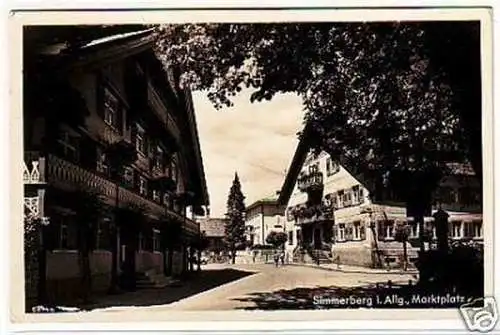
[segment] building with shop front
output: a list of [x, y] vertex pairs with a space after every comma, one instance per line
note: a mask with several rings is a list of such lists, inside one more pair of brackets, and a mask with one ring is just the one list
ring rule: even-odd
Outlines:
[[[407, 216], [405, 202], [394, 192], [389, 191], [384, 200], [375, 200], [367, 185], [371, 185], [367, 176], [356, 176], [323, 152], [318, 155], [311, 153], [306, 141], [301, 140], [293, 159], [281, 191], [278, 204], [286, 206], [286, 230], [289, 237], [287, 244], [287, 252], [292, 255], [295, 261], [314, 262], [320, 261], [373, 267], [377, 266], [390, 267], [401, 266], [403, 259], [403, 243], [397, 241], [396, 232], [397, 225], [407, 225], [409, 232], [407, 243], [407, 255], [410, 262], [416, 260], [419, 247], [419, 228], [412, 218]], [[431, 248], [436, 241], [436, 230], [432, 215], [440, 208], [447, 212], [449, 225], [449, 237], [451, 241], [472, 240], [481, 243], [483, 238], [481, 199], [481, 186], [475, 178], [472, 170], [465, 164], [450, 164], [450, 173], [440, 180], [431, 215], [425, 218], [424, 228], [432, 235], [426, 245]]]
[[285, 230], [284, 213], [284, 207], [278, 204], [279, 191], [275, 195], [258, 200], [246, 207], [245, 221], [247, 240], [251, 246], [258, 247], [258, 246], [267, 245], [266, 238], [273, 231], [283, 232]]
[[[209, 203], [194, 111], [190, 92], [179, 87], [178, 73], [173, 69], [165, 69], [154, 53], [151, 28], [74, 26], [70, 27], [30, 27], [25, 29], [24, 62], [24, 143], [25, 181], [36, 175], [38, 188], [26, 188], [25, 197], [35, 199], [30, 207], [49, 222], [43, 233], [46, 265], [44, 283], [48, 301], [67, 301], [78, 297], [81, 290], [81, 272], [79, 251], [82, 247], [82, 225], [92, 227], [85, 236], [93, 246], [89, 256], [93, 293], [106, 293], [112, 285], [116, 273], [118, 285], [135, 289], [135, 278], [142, 274], [176, 276], [188, 270], [188, 258], [200, 233], [199, 224], [187, 213], [200, 214]], [[83, 217], [90, 217], [81, 204], [82, 195], [93, 198], [99, 197], [102, 207], [93, 223], [81, 222]], [[125, 159], [131, 152], [133, 158]]]

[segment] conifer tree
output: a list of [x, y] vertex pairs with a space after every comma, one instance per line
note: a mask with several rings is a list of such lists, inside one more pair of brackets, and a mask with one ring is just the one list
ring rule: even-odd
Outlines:
[[226, 215], [228, 219], [225, 226], [225, 241], [226, 247], [231, 256], [232, 263], [235, 264], [236, 251], [245, 246], [246, 239], [245, 234], [245, 206], [244, 202], [245, 198], [241, 190], [241, 185], [237, 172], [235, 175], [232, 186], [231, 186], [227, 202], [227, 211]]

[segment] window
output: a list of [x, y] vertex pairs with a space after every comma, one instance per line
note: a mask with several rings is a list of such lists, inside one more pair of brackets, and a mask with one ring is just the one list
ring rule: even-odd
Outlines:
[[473, 230], [473, 237], [476, 238], [482, 238], [483, 236], [482, 221], [477, 220], [472, 222]]
[[130, 187], [134, 185], [134, 170], [130, 167], [126, 167], [124, 170], [123, 178], [126, 185]]
[[160, 199], [160, 192], [157, 190], [153, 190], [152, 192], [153, 196], [153, 200], [155, 201], [159, 201]]
[[458, 239], [463, 237], [462, 230], [462, 222], [451, 222], [450, 227], [450, 236], [455, 239]]
[[341, 242], [346, 240], [346, 237], [345, 224], [341, 223], [338, 226], [338, 231], [337, 238], [338, 236], [338, 241]]
[[341, 190], [337, 192], [336, 202], [337, 208], [342, 208], [344, 205], [344, 192], [345, 191]]
[[163, 160], [164, 158], [164, 153], [162, 148], [158, 146], [157, 145], [154, 159], [154, 169], [162, 171], [164, 168]]
[[145, 241], [144, 236], [142, 232], [140, 232], [138, 236], [138, 250], [140, 251], [145, 249]]
[[146, 195], [147, 193], [147, 181], [144, 177], [140, 176], [139, 179], [139, 193], [142, 195]]
[[135, 144], [136, 149], [140, 154], [145, 155], [147, 152], [146, 144], [145, 131], [140, 125], [136, 124]]
[[153, 251], [159, 251], [161, 250], [160, 245], [160, 231], [156, 229], [153, 229]]
[[96, 168], [98, 172], [106, 174], [109, 172], [106, 160], [106, 156], [104, 150], [100, 147], [98, 147], [97, 150], [97, 164]]
[[332, 160], [331, 157], [328, 157], [326, 161], [326, 164], [327, 176], [330, 176], [338, 172], [339, 171], [339, 167], [338, 163]]
[[379, 231], [379, 240], [393, 240], [394, 238], [394, 220], [389, 220], [385, 221], [381, 221], [378, 223]]
[[109, 224], [111, 220], [111, 219], [106, 217], [98, 221], [97, 225], [96, 238], [96, 249], [101, 250], [111, 250], [109, 230]]
[[57, 249], [64, 250], [72, 250], [76, 249], [76, 245], [75, 240], [76, 236], [74, 230], [74, 225], [72, 225], [71, 218], [72, 217], [64, 215], [59, 217], [59, 220], [55, 219], [59, 222], [58, 231], [58, 238]]
[[119, 129], [119, 116], [121, 107], [118, 98], [111, 92], [109, 88], [105, 87], [104, 90], [104, 111], [103, 115], [105, 123], [115, 128]]
[[171, 162], [171, 168], [170, 173], [171, 178], [175, 181], [177, 181], [178, 174], [177, 165], [175, 161], [173, 159]]
[[361, 240], [361, 222], [359, 221], [357, 221], [353, 223], [353, 240]]
[[78, 152], [79, 143], [78, 142], [78, 137], [71, 134], [69, 131], [62, 129], [60, 132], [57, 142], [61, 155], [69, 160], [73, 162], [78, 162], [79, 155]]
[[410, 234], [408, 238], [410, 239], [414, 239], [419, 237], [419, 228], [418, 224], [417, 224], [412, 220], [408, 221], [408, 223], [410, 227]]
[[345, 190], [343, 194], [343, 206], [346, 207], [351, 206], [352, 204], [352, 199], [350, 190]]
[[311, 164], [309, 167], [309, 172], [311, 173], [319, 171], [319, 163], [313, 163], [315, 164]]
[[289, 245], [293, 245], [293, 231], [289, 231], [288, 234], [288, 243]]
[[287, 220], [289, 221], [293, 221], [294, 219], [292, 210], [293, 212], [293, 209], [292, 208], [288, 208], [286, 211]]

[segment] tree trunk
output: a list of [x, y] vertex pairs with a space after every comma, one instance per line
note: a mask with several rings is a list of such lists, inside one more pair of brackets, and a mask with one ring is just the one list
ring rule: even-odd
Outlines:
[[407, 251], [407, 241], [405, 238], [403, 241], [403, 270], [406, 271], [407, 271], [408, 260]]
[[197, 251], [197, 271], [201, 271], [201, 251], [199, 248]]
[[379, 247], [378, 249], [378, 244], [377, 239], [378, 237], [376, 232], [375, 225], [370, 224], [370, 229], [372, 233], [375, 249], [376, 254], [377, 258], [376, 258], [378, 263], [377, 265], [378, 267], [382, 267], [382, 262]]
[[90, 256], [90, 252], [86, 246], [82, 246], [79, 251], [79, 259], [81, 276], [82, 294], [81, 298], [85, 304], [89, 301], [91, 290], [91, 277]]

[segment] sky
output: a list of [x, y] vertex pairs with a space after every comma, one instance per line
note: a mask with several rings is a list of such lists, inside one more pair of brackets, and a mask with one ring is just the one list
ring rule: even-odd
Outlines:
[[281, 188], [286, 173], [298, 144], [297, 134], [302, 128], [303, 112], [300, 98], [293, 94], [285, 94], [277, 95], [270, 101], [249, 103], [250, 91], [242, 91], [239, 95], [233, 98], [234, 106], [220, 110], [216, 110], [203, 92], [193, 92], [193, 101], [198, 129], [201, 149], [210, 200], [210, 217], [223, 217], [226, 212], [226, 203], [230, 188], [236, 171], [238, 173], [247, 206], [259, 199], [272, 195]]

